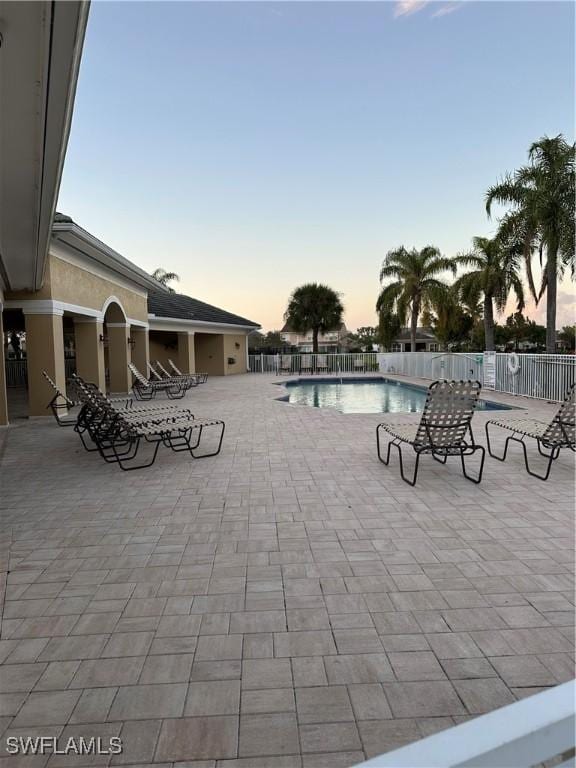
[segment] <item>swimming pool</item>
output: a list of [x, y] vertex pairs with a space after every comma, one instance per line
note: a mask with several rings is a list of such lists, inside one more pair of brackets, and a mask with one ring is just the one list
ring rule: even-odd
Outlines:
[[[428, 388], [379, 377], [361, 379], [347, 378], [340, 380], [322, 378], [290, 380], [284, 384], [287, 394], [280, 399], [291, 404], [334, 409], [342, 413], [412, 413], [422, 411]], [[480, 399], [478, 407], [484, 410], [509, 410], [513, 407]]]

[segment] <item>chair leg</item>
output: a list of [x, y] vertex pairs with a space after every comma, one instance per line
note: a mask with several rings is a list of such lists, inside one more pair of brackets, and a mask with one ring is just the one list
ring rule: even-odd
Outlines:
[[495, 454], [492, 449], [489, 436], [488, 423], [485, 428], [487, 440], [487, 445], [490, 456], [500, 461], [505, 461], [510, 442], [514, 442], [519, 443], [522, 447], [526, 471], [532, 476], [541, 480], [546, 481], [550, 474], [552, 463], [558, 458], [560, 451], [559, 447], [553, 448], [549, 454], [542, 450], [540, 440], [536, 440], [539, 454], [548, 460], [544, 474], [539, 474], [530, 469], [528, 457], [527, 447], [524, 441], [524, 437], [520, 438], [516, 437], [514, 433], [506, 439], [504, 451], [501, 457]]
[[379, 425], [376, 429], [377, 449], [378, 458], [381, 462], [387, 466], [389, 464], [390, 456], [390, 450], [392, 441], [388, 442], [386, 459], [383, 458], [381, 453], [380, 432], [381, 427]]
[[553, 461], [558, 458], [561, 449], [557, 447], [552, 449], [549, 455], [543, 453], [540, 445], [540, 441], [537, 441], [540, 454], [548, 459], [548, 462], [545, 469], [545, 473], [542, 475], [531, 470], [529, 465], [527, 452], [527, 448], [524, 442], [518, 441], [516, 442], [521, 442], [523, 449], [525, 465], [528, 474], [540, 480], [546, 481], [549, 477]]
[[384, 459], [381, 452], [380, 435], [380, 425], [376, 430], [378, 459], [385, 465], [388, 466], [390, 461], [390, 453], [393, 446], [398, 450], [399, 457], [400, 471], [402, 479], [411, 486], [415, 485], [417, 477], [419, 465], [420, 453], [416, 451], [416, 459], [412, 479], [407, 478], [404, 472], [404, 467], [402, 450], [400, 444], [392, 440], [389, 441], [387, 447], [386, 458]]
[[[160, 445], [160, 441], [157, 441], [152, 456], [150, 460], [138, 465], [134, 466], [123, 466], [126, 459], [118, 458], [118, 463], [122, 470], [127, 471], [131, 471], [140, 469], [148, 467], [152, 465], [155, 461], [158, 451]], [[131, 457], [130, 461], [131, 460], [135, 457]]]
[[466, 470], [465, 455], [463, 450], [460, 455], [462, 468], [463, 473], [465, 478], [478, 485], [481, 482], [485, 460], [485, 450], [483, 446], [477, 445], [479, 446], [475, 446], [470, 455], [474, 454], [476, 451], [480, 451], [481, 455], [481, 460], [479, 469], [478, 474], [476, 478], [468, 474]]
[[432, 453], [432, 456], [437, 462], [442, 464], [442, 465], [446, 464], [448, 456], [445, 454], [442, 459], [434, 453]]
[[499, 461], [504, 462], [506, 459], [508, 447], [510, 440], [514, 438], [515, 433], [506, 440], [504, 450], [502, 456], [498, 456], [493, 450], [490, 438], [489, 427], [490, 422], [485, 423], [485, 432], [487, 444], [487, 449], [490, 456], [495, 459]]
[[395, 444], [398, 450], [401, 476], [404, 481], [411, 486], [414, 487], [416, 483], [418, 473], [420, 454], [420, 452], [416, 451], [416, 457], [412, 480], [406, 477], [404, 471], [402, 448], [401, 448], [400, 444]]
[[[218, 445], [215, 451], [210, 452], [201, 454], [196, 454], [193, 449], [189, 450], [194, 458], [203, 458], [218, 455], [220, 452], [223, 440], [225, 429], [225, 425], [226, 424], [222, 423], [221, 430], [219, 438]], [[200, 427], [200, 434], [197, 441], [196, 445], [199, 446], [203, 428], [204, 427]]]

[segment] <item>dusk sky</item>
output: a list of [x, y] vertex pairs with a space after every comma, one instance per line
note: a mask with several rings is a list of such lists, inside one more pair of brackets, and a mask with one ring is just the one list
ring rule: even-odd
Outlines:
[[[404, 2], [92, 2], [72, 127], [58, 209], [148, 272], [159, 266], [182, 275], [178, 290], [261, 323], [265, 330], [279, 329], [290, 291], [303, 282], [321, 281], [342, 293], [347, 327], [376, 324], [374, 306], [379, 290], [379, 269], [386, 252], [393, 247], [436, 245], [448, 256], [469, 248], [472, 236], [493, 234], [496, 225], [485, 217], [484, 191], [505, 172], [525, 163], [529, 144], [544, 134], [574, 138], [574, 6], [572, 2]], [[574, 286], [566, 279], [559, 288], [558, 327], [574, 321]], [[535, 316], [542, 322], [546, 312], [543, 302]]]

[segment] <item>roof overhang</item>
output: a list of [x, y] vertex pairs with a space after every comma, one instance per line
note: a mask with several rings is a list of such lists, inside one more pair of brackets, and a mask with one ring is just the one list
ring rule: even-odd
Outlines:
[[178, 330], [191, 332], [195, 330], [205, 333], [230, 333], [239, 332], [244, 333], [257, 330], [262, 326], [219, 323], [179, 318], [160, 317], [150, 313], [148, 316], [149, 329], [152, 330], [177, 332]]
[[149, 274], [72, 221], [68, 222], [55, 223], [52, 228], [53, 242], [63, 244], [83, 259], [89, 267], [91, 262], [121, 276], [130, 282], [148, 291], [156, 291], [168, 290], [157, 281]]
[[89, 6], [88, 0], [47, 1], [35, 0], [28, 2], [9, 0], [0, 5], [0, 104], [0, 212], [0, 273], [8, 290], [38, 290], [42, 284], [51, 231], [69, 133]]

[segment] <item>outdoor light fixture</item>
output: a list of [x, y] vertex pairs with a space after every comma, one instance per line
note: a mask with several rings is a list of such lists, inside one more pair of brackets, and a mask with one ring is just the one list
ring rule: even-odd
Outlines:
[[108, 338], [106, 335], [102, 334], [100, 334], [99, 337], [99, 341], [106, 346], [108, 343]]
[[133, 349], [136, 345], [136, 341], [133, 339], [129, 337], [127, 340], [127, 342], [131, 349]]

